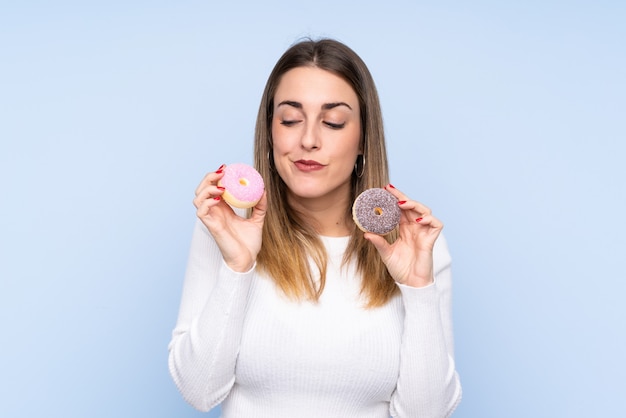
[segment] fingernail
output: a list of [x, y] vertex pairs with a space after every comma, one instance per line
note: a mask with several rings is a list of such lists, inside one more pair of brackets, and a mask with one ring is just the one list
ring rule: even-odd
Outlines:
[[218, 171], [223, 169], [225, 166], [225, 164], [222, 164], [218, 169]]
[[217, 201], [221, 200], [221, 196], [217, 196], [213, 198], [213, 199]]
[[219, 186], [217, 186], [218, 189], [222, 191], [226, 190], [225, 189], [225, 187]]
[[397, 205], [400, 205], [405, 204], [407, 202], [404, 200], [396, 202], [399, 204]]
[[393, 189], [395, 189], [395, 188], [392, 184], [388, 184], [388, 188], [389, 187]]
[[222, 169], [218, 169], [215, 173], [218, 174], [220, 174], [224, 171]]
[[418, 223], [422, 221], [423, 219], [424, 218], [420, 217], [416, 219], [416, 223], [417, 221]]

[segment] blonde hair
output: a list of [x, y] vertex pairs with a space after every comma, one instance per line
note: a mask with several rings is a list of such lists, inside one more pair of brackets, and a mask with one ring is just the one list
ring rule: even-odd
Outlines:
[[[377, 91], [372, 77], [366, 65], [356, 53], [344, 44], [331, 39], [312, 40], [308, 39], [292, 45], [279, 59], [269, 77], [262, 96], [256, 124], [254, 150], [255, 166], [264, 179], [267, 191], [268, 207], [263, 229], [262, 246], [257, 258], [257, 265], [273, 279], [278, 287], [287, 295], [295, 299], [318, 300], [324, 289], [327, 263], [326, 251], [314, 228], [306, 222], [299, 213], [288, 205], [286, 193], [287, 187], [273, 166], [271, 122], [273, 116], [274, 96], [283, 74], [294, 68], [306, 66], [314, 67], [329, 71], [339, 76], [351, 85], [359, 100], [361, 120], [361, 146], [364, 165], [352, 174], [350, 197], [352, 202], [360, 192], [368, 188], [381, 187], [388, 183], [388, 168], [381, 109]], [[363, 238], [363, 233], [353, 224], [349, 243], [343, 260], [345, 265], [353, 256], [357, 261], [357, 269], [362, 277], [362, 292], [369, 308], [384, 305], [398, 289], [374, 246]], [[309, 265], [310, 256], [319, 271], [319, 281]], [[398, 235], [395, 231], [386, 237], [392, 243]], [[352, 210], [348, 206], [346, 216], [350, 219]]]

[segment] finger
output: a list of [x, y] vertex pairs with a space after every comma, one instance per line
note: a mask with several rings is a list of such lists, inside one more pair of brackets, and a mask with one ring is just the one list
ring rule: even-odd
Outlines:
[[371, 242], [381, 255], [382, 258], [385, 259], [387, 254], [389, 251], [391, 246], [388, 242], [383, 236], [372, 233], [366, 232], [364, 234], [364, 238]]
[[400, 201], [407, 201], [409, 200], [408, 196], [407, 196], [399, 190], [395, 188], [392, 184], [388, 184], [383, 188], [390, 193]]
[[201, 190], [196, 192], [196, 195], [193, 200], [193, 204], [197, 209], [205, 200], [214, 198], [222, 195], [225, 189], [222, 187], [214, 185], [210, 185]]
[[216, 197], [205, 199], [199, 204], [198, 204], [196, 213], [198, 217], [203, 218], [207, 216], [210, 212], [211, 208], [212, 208], [220, 204], [222, 200], [221, 196], [216, 196]]
[[392, 185], [393, 184], [388, 184], [385, 189], [398, 199], [398, 203], [403, 210], [411, 209], [416, 211], [422, 214], [430, 214], [431, 210], [426, 206], [416, 201], [408, 199], [410, 198]]
[[264, 217], [266, 213], [267, 207], [267, 198], [266, 191], [264, 191], [262, 196], [258, 203], [255, 205], [252, 212], [251, 219], [258, 220], [262, 220]]
[[443, 229], [443, 224], [440, 220], [435, 217], [431, 215], [424, 215], [426, 216], [421, 216], [415, 219], [414, 221], [420, 225], [423, 226], [428, 226], [435, 229]]
[[[416, 214], [423, 216], [431, 215], [432, 213], [431, 209], [424, 205], [419, 202], [411, 200], [406, 201], [398, 201], [400, 208], [404, 211], [412, 211]], [[410, 213], [409, 216], [413, 216]]]
[[222, 164], [217, 171], [206, 174], [198, 186], [195, 191], [196, 195], [202, 190], [208, 186], [216, 183], [224, 174], [223, 170], [226, 164]]

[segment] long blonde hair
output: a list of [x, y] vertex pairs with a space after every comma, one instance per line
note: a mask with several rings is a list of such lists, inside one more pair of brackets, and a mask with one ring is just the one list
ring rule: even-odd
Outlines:
[[[330, 39], [312, 40], [308, 39], [292, 45], [279, 59], [269, 77], [263, 93], [256, 122], [254, 152], [256, 169], [260, 172], [266, 184], [268, 209], [265, 219], [262, 238], [263, 245], [257, 258], [258, 267], [270, 276], [285, 294], [295, 299], [318, 300], [324, 289], [326, 275], [327, 257], [324, 247], [315, 230], [287, 203], [286, 186], [273, 166], [271, 121], [273, 116], [274, 96], [283, 74], [294, 68], [306, 66], [314, 67], [329, 71], [339, 76], [351, 85], [359, 100], [361, 120], [361, 147], [363, 154], [358, 158], [363, 164], [355, 166], [351, 182], [351, 202], [361, 192], [368, 188], [381, 187], [388, 183], [388, 168], [381, 108], [374, 81], [366, 65], [354, 51], [340, 42]], [[398, 289], [387, 270], [374, 246], [363, 238], [363, 233], [353, 224], [349, 242], [344, 258], [344, 264], [356, 256], [358, 272], [362, 275], [362, 294], [366, 298], [368, 308], [384, 305]], [[308, 262], [310, 256], [319, 271], [319, 276], [314, 275]], [[395, 231], [386, 237], [391, 242], [398, 236]], [[348, 206], [346, 215], [350, 220], [351, 214]]]

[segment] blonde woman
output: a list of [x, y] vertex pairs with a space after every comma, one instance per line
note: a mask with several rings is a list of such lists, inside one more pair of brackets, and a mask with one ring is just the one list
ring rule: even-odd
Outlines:
[[[220, 403], [223, 417], [349, 417], [368, 418], [403, 417], [445, 417], [451, 415], [461, 398], [461, 388], [454, 362], [451, 311], [450, 257], [441, 232], [443, 225], [424, 204], [416, 202], [389, 184], [382, 116], [374, 81], [360, 57], [345, 45], [332, 39], [297, 42], [283, 54], [270, 75], [259, 108], [254, 143], [255, 166], [265, 180], [266, 194], [249, 213], [236, 212], [220, 198], [224, 190], [216, 185], [223, 174], [222, 168], [206, 175], [196, 190], [195, 203], [198, 219], [193, 236], [178, 320], [169, 347], [169, 368], [173, 379], [185, 399], [198, 410], [208, 411]], [[351, 206], [360, 191], [381, 186], [397, 198], [403, 216], [397, 229], [385, 237], [359, 231], [351, 217]]]

